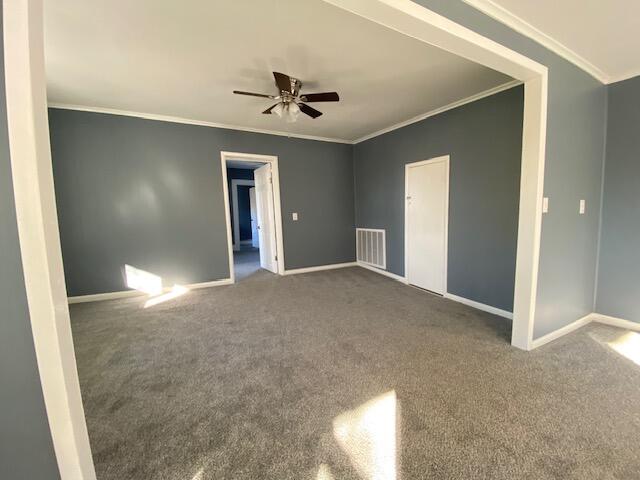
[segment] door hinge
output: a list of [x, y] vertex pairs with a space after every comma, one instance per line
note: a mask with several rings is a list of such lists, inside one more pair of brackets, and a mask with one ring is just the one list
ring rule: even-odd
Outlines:
[[275, 261], [279, 260], [278, 259], [277, 255], [275, 255]]

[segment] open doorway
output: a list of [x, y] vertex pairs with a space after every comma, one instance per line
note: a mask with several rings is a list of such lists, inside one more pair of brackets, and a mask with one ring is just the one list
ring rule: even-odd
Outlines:
[[282, 232], [277, 157], [259, 155], [222, 152], [222, 166], [227, 215], [227, 226], [229, 245], [229, 262], [230, 276], [235, 282], [270, 273], [277, 274], [283, 272], [282, 247]]

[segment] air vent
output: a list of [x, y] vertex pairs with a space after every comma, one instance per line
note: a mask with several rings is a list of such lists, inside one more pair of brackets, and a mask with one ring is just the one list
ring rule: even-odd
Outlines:
[[386, 269], [386, 251], [385, 230], [379, 229], [356, 228], [356, 242], [357, 258], [358, 262], [362, 263], [383, 269]]

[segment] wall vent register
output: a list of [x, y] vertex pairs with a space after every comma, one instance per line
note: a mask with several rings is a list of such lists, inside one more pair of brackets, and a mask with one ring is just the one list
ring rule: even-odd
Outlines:
[[386, 252], [385, 229], [380, 229], [356, 228], [356, 241], [357, 261], [369, 265], [386, 270]]

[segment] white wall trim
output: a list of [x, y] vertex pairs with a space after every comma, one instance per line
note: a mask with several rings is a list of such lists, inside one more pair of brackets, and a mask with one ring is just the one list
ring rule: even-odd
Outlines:
[[283, 275], [291, 275], [309, 273], [328, 270], [344, 268], [357, 266], [357, 262], [345, 262], [347, 263], [332, 264], [316, 266], [303, 268], [284, 270]]
[[232, 200], [234, 239], [235, 241], [233, 247], [234, 251], [240, 251], [240, 244], [247, 243], [240, 240], [239, 212], [238, 211], [238, 185], [251, 186], [255, 186], [255, 180], [237, 179], [232, 179], [231, 183], [232, 185]]
[[390, 126], [359, 138], [351, 143], [357, 144], [395, 130], [421, 121], [445, 112], [499, 93], [515, 87], [524, 83], [518, 80], [513, 80], [506, 83], [451, 103], [396, 124]]
[[49, 102], [49, 108], [90, 112], [126, 116], [165, 122], [185, 124], [235, 130], [305, 139], [346, 144], [357, 144], [372, 138], [421, 121], [428, 118], [513, 88], [524, 83], [519, 80], [513, 80], [506, 83], [450, 103], [432, 110], [353, 140], [340, 139], [299, 134], [293, 134], [276, 131], [237, 126], [164, 115], [130, 111], [108, 108]]
[[14, 0], [3, 2], [4, 32], [4, 54], [8, 132], [18, 233], [33, 342], [51, 438], [61, 480], [95, 480], [96, 476], [90, 448], [75, 359], [65, 284], [53, 179], [46, 99], [46, 78], [44, 64], [43, 18], [42, 0]]
[[282, 275], [285, 271], [285, 257], [283, 237], [283, 229], [279, 174], [278, 157], [273, 155], [255, 154], [235, 152], [220, 151], [224, 201], [225, 215], [227, 232], [228, 254], [228, 260], [230, 276], [232, 283], [235, 282], [235, 276], [233, 258], [233, 247], [231, 231], [231, 226], [227, 172], [227, 160], [255, 163], [256, 162], [267, 163], [271, 164], [271, 169], [273, 192], [275, 224], [276, 234], [276, 253], [277, 257], [278, 273]]
[[148, 113], [101, 107], [88, 106], [84, 105], [51, 102], [47, 105], [50, 108], [116, 115], [132, 117], [150, 120], [174, 123], [193, 125], [249, 132], [311, 140], [347, 144], [352, 144], [352, 141], [343, 139], [301, 134], [264, 129], [240, 126], [199, 120], [167, 115]]
[[517, 32], [529, 38], [583, 70], [602, 83], [607, 84], [612, 81], [609, 75], [569, 48], [503, 7], [490, 0], [463, 0], [464, 2]]
[[446, 293], [448, 289], [448, 239], [449, 211], [450, 173], [450, 155], [446, 155], [426, 160], [405, 164], [404, 213], [404, 259], [405, 275], [407, 283], [411, 283], [408, 276], [410, 260], [410, 253], [408, 237], [409, 223], [409, 218], [407, 205], [409, 192], [409, 172], [411, 168], [418, 167], [435, 163], [444, 163], [446, 167], [445, 204], [445, 211], [446, 219], [444, 223], [444, 260], [443, 264], [444, 272], [443, 271], [444, 279], [443, 280], [444, 290], [442, 294]]
[[372, 266], [362, 262], [356, 262], [357, 266], [358, 266], [371, 271], [390, 278], [405, 284], [407, 284], [406, 278], [388, 271], [389, 270], [383, 270], [379, 268]]
[[592, 314], [592, 321], [600, 323], [633, 331], [640, 331], [640, 323], [639, 323], [624, 319], [605, 315], [597, 313]]
[[591, 313], [561, 328], [532, 341], [531, 349], [535, 349], [572, 332], [590, 323], [593, 319]]
[[[62, 480], [96, 480], [86, 429], [70, 328], [53, 188], [46, 103], [46, 79], [44, 71], [42, 0], [13, 0], [3, 3], [5, 24], [5, 56], [9, 133], [20, 241], [34, 342], [50, 429]], [[525, 82], [525, 95], [520, 208], [513, 324], [523, 335], [512, 335], [512, 345], [529, 350], [534, 319], [539, 254], [544, 150], [546, 137], [547, 67], [521, 54], [408, 0], [324, 0], [335, 6], [411, 37], [501, 72]], [[226, 205], [228, 246], [232, 272], [232, 248], [228, 205]], [[279, 263], [283, 260], [282, 235], [279, 235]], [[224, 176], [224, 194], [228, 204], [228, 187]], [[282, 219], [280, 214], [275, 223], [281, 227]], [[274, 191], [280, 187], [274, 180]]]
[[[126, 290], [122, 291], [85, 295], [68, 297], [68, 303], [72, 304], [101, 301], [144, 296], [148, 295], [143, 292], [135, 290]], [[224, 279], [185, 285], [187, 289], [192, 290], [232, 284], [231, 278]], [[170, 286], [163, 289], [164, 292], [171, 292], [172, 288]]]
[[511, 344], [526, 351], [531, 349], [536, 303], [539, 264], [542, 215], [541, 210], [544, 176], [548, 90], [548, 68], [532, 59], [475, 32], [409, 0], [324, 0], [328, 3], [413, 38], [498, 71], [524, 82], [525, 88], [519, 218], [512, 337]]
[[456, 302], [461, 303], [474, 308], [480, 310], [496, 315], [512, 320], [513, 318], [513, 313], [502, 309], [478, 302], [462, 297], [449, 293], [445, 293], [443, 297]]

